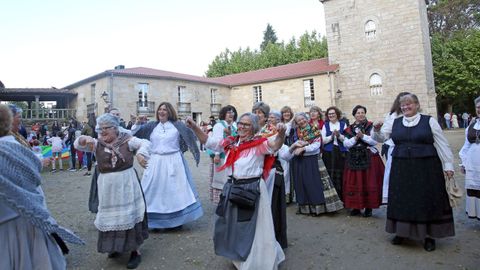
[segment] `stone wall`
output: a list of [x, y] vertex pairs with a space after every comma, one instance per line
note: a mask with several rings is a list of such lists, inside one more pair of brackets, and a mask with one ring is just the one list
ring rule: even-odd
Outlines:
[[239, 114], [246, 112], [250, 112], [254, 102], [253, 87], [256, 86], [261, 86], [262, 90], [262, 101], [268, 104], [272, 110], [280, 111], [281, 108], [286, 105], [290, 106], [294, 112], [305, 112], [309, 110], [309, 108], [305, 106], [304, 97], [303, 82], [304, 80], [313, 79], [314, 83], [315, 99], [314, 104], [320, 107], [324, 110], [334, 102], [331, 95], [331, 83], [330, 79], [334, 80], [333, 77], [333, 72], [328, 74], [324, 74], [284, 80], [271, 82], [238, 86], [233, 87], [231, 91], [231, 104], [236, 107]]
[[[342, 92], [342, 98], [338, 100], [338, 106], [348, 113], [356, 104], [361, 104], [367, 107], [369, 119], [382, 119], [389, 109], [398, 92], [409, 91], [418, 95], [424, 112], [437, 117], [433, 78], [433, 74], [425, 0], [326, 0], [322, 1], [325, 6], [326, 25], [330, 64], [340, 64], [337, 85]], [[381, 74], [383, 95], [371, 95], [369, 78], [374, 73]], [[368, 39], [365, 34], [365, 23], [371, 19], [376, 25], [375, 39]]]
[[[191, 104], [191, 112], [201, 114], [201, 120], [207, 120], [211, 114], [210, 107], [210, 88], [218, 89], [217, 102], [223, 106], [228, 104], [230, 96], [230, 92], [227, 87], [179, 80], [172, 80], [145, 78], [124, 77], [117, 76], [113, 78], [105, 77], [73, 89], [78, 93], [77, 103], [73, 106], [77, 108], [77, 118], [81, 119], [87, 116], [87, 105], [94, 102], [98, 102], [97, 115], [103, 113], [107, 105], [100, 96], [105, 91], [111, 95], [112, 101], [112, 106], [120, 109], [123, 117], [127, 122], [130, 115], [137, 115], [137, 109], [138, 93], [137, 86], [140, 82], [149, 84], [148, 101], [155, 101], [155, 110], [161, 102], [165, 101], [170, 102], [176, 109], [178, 100], [178, 86], [185, 86], [185, 102]], [[95, 83], [95, 99], [91, 98], [91, 85]], [[149, 119], [155, 119], [155, 114], [150, 114]]]

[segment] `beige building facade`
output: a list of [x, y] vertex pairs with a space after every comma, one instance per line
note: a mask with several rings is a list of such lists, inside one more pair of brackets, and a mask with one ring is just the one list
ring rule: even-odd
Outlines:
[[329, 58], [329, 62], [340, 65], [337, 77], [337, 90], [342, 94], [337, 104], [342, 110], [350, 112], [355, 105], [361, 104], [367, 107], [369, 119], [382, 119], [384, 114], [389, 110], [394, 99], [399, 92], [406, 91], [414, 93], [418, 96], [424, 113], [437, 117], [436, 108], [436, 97], [433, 78], [433, 72], [425, 0], [320, 0], [324, 5], [326, 24]]

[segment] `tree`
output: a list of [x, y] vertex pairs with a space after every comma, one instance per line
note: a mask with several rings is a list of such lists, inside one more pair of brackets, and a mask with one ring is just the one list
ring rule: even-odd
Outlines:
[[264, 49], [257, 51], [249, 48], [245, 49], [240, 48], [239, 50], [233, 52], [227, 49], [215, 58], [209, 66], [205, 76], [212, 77], [218, 77], [237, 73], [266, 68], [303, 61], [321, 58], [327, 56], [327, 42], [325, 37], [322, 37], [314, 31], [311, 33], [306, 32], [297, 40], [293, 36], [287, 44], [283, 42], [279, 43], [268, 42]]
[[473, 107], [471, 101], [479, 94], [480, 78], [480, 30], [471, 30], [469, 31], [459, 31], [451, 34], [451, 37], [447, 38], [438, 33], [432, 37], [432, 56], [436, 89], [439, 103], [440, 106], [453, 106], [456, 111], [471, 111]]
[[461, 31], [473, 29], [478, 29], [480, 26], [480, 1], [476, 0], [427, 0], [427, 10], [429, 22], [429, 27], [431, 35], [439, 33], [443, 36], [449, 36], [456, 33], [457, 31]]
[[267, 24], [267, 27], [265, 31], [264, 32], [263, 41], [260, 46], [261, 51], [265, 50], [265, 49], [269, 43], [276, 44], [277, 40], [278, 40], [275, 32], [270, 24]]

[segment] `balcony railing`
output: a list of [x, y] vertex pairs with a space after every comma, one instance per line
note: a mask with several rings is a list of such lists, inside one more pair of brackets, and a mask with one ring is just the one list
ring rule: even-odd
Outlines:
[[179, 102], [177, 104], [177, 110], [180, 115], [187, 115], [191, 114], [191, 103]]
[[212, 115], [218, 115], [221, 109], [221, 104], [215, 103], [211, 103], [210, 106], [210, 110]]
[[58, 109], [44, 108], [41, 108], [37, 109], [27, 109], [23, 110], [23, 112], [22, 116], [24, 119], [31, 120], [41, 120], [46, 119], [59, 120], [71, 118], [75, 118], [76, 116], [76, 109]]
[[155, 114], [155, 102], [149, 101], [137, 101], [137, 114]]

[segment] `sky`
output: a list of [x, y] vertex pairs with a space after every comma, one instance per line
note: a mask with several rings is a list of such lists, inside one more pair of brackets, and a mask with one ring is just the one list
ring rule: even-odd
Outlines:
[[231, 50], [249, 47], [257, 50], [263, 39], [263, 33], [270, 22], [279, 40], [287, 42], [293, 37], [297, 38], [307, 31], [315, 31], [325, 36], [325, 23], [323, 5], [317, 0], [244, 0], [240, 1], [222, 0], [138, 0], [134, 1], [122, 0], [44, 0], [4, 0], [0, 4], [0, 79], [7, 88], [44, 88], [54, 87], [61, 88], [119, 65], [125, 65], [125, 68], [145, 67], [200, 76], [204, 75], [213, 59], [227, 48]]

